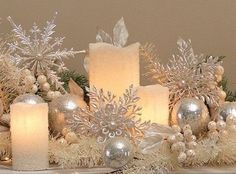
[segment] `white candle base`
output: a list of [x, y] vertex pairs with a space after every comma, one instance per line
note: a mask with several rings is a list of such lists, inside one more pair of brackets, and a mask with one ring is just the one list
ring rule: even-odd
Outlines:
[[18, 103], [11, 105], [11, 128], [12, 150], [12, 166], [13, 170], [17, 170], [21, 171], [28, 170], [43, 170], [49, 168], [48, 151], [48, 105], [45, 103], [39, 104], [35, 104]]
[[138, 104], [141, 108], [142, 106], [142, 115], [141, 117], [143, 121], [147, 121], [149, 120], [154, 123], [160, 123], [158, 124], [168, 125], [169, 117], [169, 92], [168, 88], [162, 86], [157, 84], [157, 85], [142, 86], [138, 87], [138, 97], [140, 97], [140, 101], [139, 99]]

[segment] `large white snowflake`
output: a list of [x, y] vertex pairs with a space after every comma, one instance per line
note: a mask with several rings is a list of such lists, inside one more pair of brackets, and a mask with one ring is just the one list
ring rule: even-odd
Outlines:
[[111, 92], [105, 93], [102, 89], [98, 91], [95, 87], [89, 92], [90, 100], [90, 110], [80, 109], [73, 116], [71, 120], [68, 120], [71, 129], [80, 135], [82, 134], [89, 135], [97, 137], [98, 142], [103, 142], [110, 138], [121, 136], [127, 137], [135, 141], [139, 138], [143, 136], [144, 131], [149, 127], [149, 122], [142, 122], [139, 117], [141, 108], [136, 105], [136, 103], [139, 99], [136, 95], [136, 91], [131, 85], [130, 88], [126, 90], [123, 96], [117, 101], [115, 96], [110, 93]]
[[195, 97], [200, 99], [204, 101], [210, 105], [218, 105], [220, 101], [219, 93], [222, 91], [218, 84], [215, 76], [215, 72], [216, 68], [222, 64], [221, 58], [211, 56], [203, 57], [203, 55], [195, 55], [192, 48], [190, 40], [186, 41], [180, 38], [177, 43], [179, 52], [179, 54], [173, 56], [167, 65], [164, 65], [160, 63], [154, 51], [152, 45], [147, 45], [141, 49], [141, 54], [148, 62], [146, 75], [150, 76], [154, 81], [160, 84], [169, 88], [170, 92], [170, 109], [179, 100], [184, 97]]
[[19, 67], [23, 69], [27, 69], [31, 70], [34, 76], [36, 77], [40, 75], [45, 75], [52, 86], [57, 90], [64, 91], [63, 84], [57, 74], [66, 68], [63, 61], [63, 58], [74, 57], [78, 52], [71, 49], [70, 50], [64, 49], [60, 49], [60, 45], [61, 47], [64, 37], [57, 37], [53, 38], [54, 30], [56, 26], [54, 22], [55, 21], [56, 13], [51, 21], [47, 21], [47, 24], [42, 30], [34, 23], [32, 28], [29, 30], [31, 34], [27, 35], [25, 30], [22, 29], [21, 25], [16, 25], [10, 17], [7, 17], [13, 28], [12, 30], [17, 40], [14, 42], [9, 44], [10, 48], [14, 51], [13, 58], [16, 62]]

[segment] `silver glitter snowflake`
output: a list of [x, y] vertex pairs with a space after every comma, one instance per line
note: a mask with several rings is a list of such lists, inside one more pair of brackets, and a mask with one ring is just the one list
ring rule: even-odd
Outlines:
[[173, 56], [167, 65], [164, 65], [160, 63], [155, 53], [152, 45], [148, 45], [144, 46], [141, 50], [141, 54], [148, 62], [146, 75], [150, 76], [154, 81], [159, 83], [164, 86], [168, 87], [170, 91], [170, 109], [180, 99], [184, 97], [195, 97], [200, 99], [210, 105], [218, 105], [220, 101], [219, 95], [220, 88], [217, 83], [215, 75], [215, 71], [216, 67], [222, 64], [219, 57], [215, 57], [209, 56], [205, 58], [201, 55], [195, 55], [192, 48], [190, 40], [186, 41], [179, 39], [177, 43], [179, 52], [179, 54]]
[[63, 84], [57, 74], [66, 68], [63, 61], [64, 58], [73, 57], [78, 52], [71, 49], [70, 50], [64, 49], [59, 49], [63, 42], [64, 37], [59, 37], [53, 38], [54, 30], [56, 26], [54, 22], [55, 21], [56, 13], [51, 21], [47, 21], [47, 24], [42, 30], [34, 23], [33, 27], [29, 30], [31, 34], [27, 35], [25, 30], [22, 29], [21, 25], [16, 25], [10, 17], [7, 17], [13, 28], [12, 30], [15, 36], [18, 39], [14, 42], [9, 44], [10, 48], [14, 51], [13, 58], [17, 64], [17, 66], [23, 69], [27, 69], [31, 70], [34, 76], [36, 77], [40, 75], [45, 75], [50, 83], [56, 90], [58, 89], [64, 92]]
[[149, 122], [141, 122], [141, 119], [137, 117], [140, 116], [140, 112], [141, 108], [135, 105], [139, 98], [136, 95], [136, 89], [135, 91], [132, 85], [123, 95], [123, 97], [120, 97], [117, 101], [115, 96], [108, 92], [106, 93], [102, 90], [98, 90], [94, 87], [89, 93], [90, 99], [90, 110], [84, 110], [80, 109], [77, 113], [73, 115], [73, 119], [69, 121], [69, 125], [70, 125], [72, 130], [73, 130], [80, 135], [85, 134], [95, 136], [97, 137], [98, 142], [104, 142], [108, 139], [118, 136], [122, 136], [127, 137], [133, 139], [133, 140], [143, 136], [143, 132], [149, 127]]

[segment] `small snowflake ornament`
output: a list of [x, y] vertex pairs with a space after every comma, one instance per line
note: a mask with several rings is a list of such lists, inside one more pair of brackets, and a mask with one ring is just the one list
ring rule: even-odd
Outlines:
[[16, 37], [16, 41], [9, 44], [10, 49], [15, 52], [13, 53], [12, 58], [21, 69], [29, 69], [34, 77], [37, 78], [43, 74], [46, 78], [48, 84], [44, 84], [44, 86], [39, 87], [48, 93], [49, 89], [55, 91], [59, 90], [63, 93], [67, 92], [63, 89], [63, 84], [57, 74], [62, 71], [66, 69], [63, 60], [64, 58], [73, 57], [79, 52], [72, 50], [63, 49], [59, 49], [63, 42], [64, 37], [59, 37], [53, 38], [54, 30], [56, 26], [54, 22], [57, 12], [51, 21], [47, 21], [47, 25], [42, 29], [40, 29], [35, 22], [30, 30], [28, 35], [24, 29], [20, 25], [16, 25], [9, 16], [8, 19], [13, 28], [12, 31]]
[[208, 56], [206, 58], [201, 55], [195, 55], [192, 48], [190, 40], [186, 41], [180, 38], [177, 43], [179, 52], [179, 54], [173, 56], [167, 65], [162, 65], [159, 61], [153, 50], [153, 46], [147, 45], [141, 49], [141, 56], [147, 60], [148, 64], [146, 68], [148, 72], [146, 75], [151, 76], [152, 80], [160, 84], [169, 88], [170, 92], [170, 108], [172, 109], [178, 100], [185, 97], [195, 97], [202, 100], [211, 106], [218, 106], [225, 98], [225, 93], [218, 85], [218, 83], [222, 78], [224, 71], [223, 67], [221, 66], [222, 62], [219, 57]]

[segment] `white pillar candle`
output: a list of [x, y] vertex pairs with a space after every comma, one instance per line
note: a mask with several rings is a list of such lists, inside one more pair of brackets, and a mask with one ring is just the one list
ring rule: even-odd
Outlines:
[[90, 87], [94, 86], [99, 89], [103, 88], [106, 91], [110, 91], [117, 96], [121, 96], [130, 85], [139, 86], [140, 73], [139, 72], [139, 48], [140, 44], [136, 43], [128, 46], [124, 48], [120, 48], [106, 43], [95, 43], [89, 45], [89, 77]]
[[11, 127], [12, 149], [12, 164], [14, 170], [40, 170], [47, 169], [49, 165], [48, 156], [48, 104], [44, 103], [38, 104], [18, 103], [11, 105], [10, 109], [11, 119]]
[[140, 96], [140, 101], [139, 99], [138, 104], [141, 108], [142, 106], [142, 115], [141, 117], [143, 121], [147, 121], [149, 120], [154, 123], [165, 124], [163, 125], [168, 125], [169, 115], [169, 92], [168, 88], [162, 86], [157, 84], [157, 85], [142, 86], [138, 87], [138, 91], [137, 92], [139, 98]]

